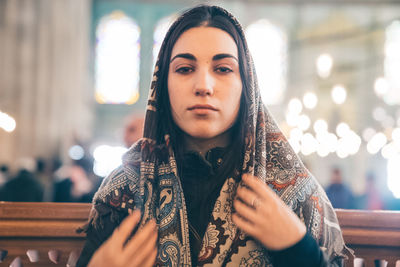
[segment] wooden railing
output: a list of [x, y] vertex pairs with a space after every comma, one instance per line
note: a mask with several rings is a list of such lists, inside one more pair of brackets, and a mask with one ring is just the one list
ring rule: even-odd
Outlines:
[[87, 220], [90, 209], [90, 204], [66, 203], [36, 203], [0, 202], [0, 251], [0, 259], [2, 254], [7, 253], [6, 257], [0, 262], [0, 266], [9, 266], [13, 262], [15, 266], [21, 266], [21, 263], [24, 267], [33, 266], [75, 266], [78, 257], [84, 242], [85, 234], [76, 234], [76, 229], [82, 226]]
[[[355, 266], [359, 266], [363, 263], [365, 267], [400, 267], [400, 212], [396, 211], [386, 211], [342, 210], [336, 210], [336, 211], [345, 242], [349, 248], [353, 249], [357, 258]], [[349, 260], [346, 266], [353, 266], [353, 261]]]
[[[18, 203], [0, 202], [0, 266], [10, 266], [13, 262], [13, 267], [24, 266], [74, 266], [84, 242], [85, 234], [76, 234], [76, 230], [86, 222], [90, 209], [90, 204], [64, 203]], [[400, 212], [380, 211], [336, 210], [346, 244], [349, 248], [353, 249], [357, 258], [355, 265], [351, 256], [345, 266], [362, 266], [367, 267], [384, 266], [385, 261], [387, 261], [386, 267], [395, 267], [397, 260], [400, 267]]]

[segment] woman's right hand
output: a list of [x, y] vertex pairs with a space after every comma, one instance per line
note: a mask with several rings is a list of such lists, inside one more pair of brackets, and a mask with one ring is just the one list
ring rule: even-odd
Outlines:
[[88, 267], [99, 267], [103, 266], [112, 267], [118, 267], [153, 266], [157, 253], [157, 248], [156, 244], [157, 240], [157, 230], [155, 221], [151, 220], [146, 223], [144, 227], [136, 232], [128, 242], [126, 242], [133, 230], [139, 222], [140, 218], [140, 211], [136, 210], [124, 220], [118, 228], [114, 230], [114, 231], [110, 238], [104, 242], [94, 254], [89, 263]]

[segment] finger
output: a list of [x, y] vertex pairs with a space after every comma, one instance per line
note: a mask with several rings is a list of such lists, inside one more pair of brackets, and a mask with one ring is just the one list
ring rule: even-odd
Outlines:
[[155, 232], [156, 228], [156, 224], [154, 220], [149, 220], [151, 221], [147, 222], [143, 228], [138, 230], [132, 238], [127, 244], [124, 249], [124, 257], [127, 257], [127, 259], [134, 258], [138, 255], [142, 249], [144, 245], [152, 236], [156, 234]]
[[235, 213], [233, 214], [232, 215], [232, 219], [236, 226], [242, 230], [247, 234], [251, 236], [255, 237], [256, 231], [254, 226], [250, 223], [241, 217], [236, 213]]
[[237, 213], [246, 220], [250, 222], [248, 223], [254, 224], [259, 221], [258, 215], [254, 209], [244, 204], [240, 201], [236, 199], [234, 202], [234, 207]]
[[253, 203], [256, 198], [260, 199], [260, 197], [251, 190], [250, 190], [245, 187], [242, 186], [237, 189], [237, 197], [240, 198], [241, 201], [250, 207], [254, 208]]
[[152, 233], [152, 234], [141, 247], [139, 247], [138, 251], [136, 251], [132, 256], [132, 260], [133, 258], [135, 263], [136, 262], [138, 266], [143, 266], [143, 262], [151, 255], [154, 250], [156, 250], [157, 233], [155, 232]]
[[122, 248], [125, 242], [130, 235], [131, 235], [132, 231], [136, 226], [140, 220], [140, 212], [139, 210], [135, 210], [132, 214], [125, 218], [118, 228], [115, 230], [112, 236], [112, 241], [116, 243], [120, 248]]
[[262, 199], [267, 200], [272, 197], [275, 198], [277, 197], [276, 193], [263, 182], [258, 178], [250, 174], [242, 174], [242, 179], [245, 183], [248, 186]]
[[157, 253], [157, 249], [154, 249], [154, 250], [149, 257], [148, 256], [142, 266], [145, 267], [149, 267], [154, 266], [155, 261], [156, 259]]

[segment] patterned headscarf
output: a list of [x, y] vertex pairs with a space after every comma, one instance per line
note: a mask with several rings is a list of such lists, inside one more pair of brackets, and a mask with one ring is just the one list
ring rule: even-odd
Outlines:
[[[157, 123], [157, 116], [163, 116], [157, 107], [160, 76], [159, 64], [156, 64], [148, 102], [145, 124], [144, 137], [140, 140], [124, 155], [123, 165], [106, 178], [93, 200], [94, 207], [91, 214], [91, 223], [96, 227], [102, 224], [100, 210], [111, 209], [117, 224], [121, 214], [126, 214], [134, 209], [141, 209], [142, 213], [141, 227], [149, 220], [154, 218], [159, 226], [158, 254], [156, 264], [160, 266], [191, 266], [188, 221], [184, 196], [178, 174], [176, 161], [168, 133], [163, 131]], [[268, 111], [262, 103], [252, 60], [244, 36], [242, 28], [236, 19], [225, 10], [219, 7], [212, 7], [214, 12], [218, 12], [230, 20], [242, 39], [246, 56], [245, 69], [250, 82], [247, 86], [249, 95], [244, 155], [241, 167], [243, 173], [251, 173], [270, 186], [299, 217], [325, 253], [333, 265], [343, 258], [346, 250], [335, 213], [322, 188], [304, 166], [280, 130]], [[217, 199], [204, 236], [198, 260], [198, 266], [246, 266], [256, 262], [260, 266], [272, 266], [267, 251], [255, 240], [245, 234], [233, 224], [231, 216], [233, 211], [233, 202], [239, 182], [231, 177], [227, 177]], [[170, 37], [174, 28], [186, 14], [183, 14], [171, 27], [165, 38]], [[166, 43], [165, 39], [159, 57], [164, 56]], [[160, 143], [160, 134], [164, 141]]]

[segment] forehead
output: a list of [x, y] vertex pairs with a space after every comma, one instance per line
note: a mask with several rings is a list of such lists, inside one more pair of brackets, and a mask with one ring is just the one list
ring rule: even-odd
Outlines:
[[216, 54], [226, 53], [231, 54], [237, 57], [238, 51], [236, 44], [233, 38], [226, 32], [218, 28], [201, 26], [203, 27], [198, 27], [192, 28], [186, 31], [179, 37], [174, 46], [172, 50], [171, 57], [177, 54], [182, 53], [190, 53], [194, 55], [205, 55], [209, 54], [212, 56]]

